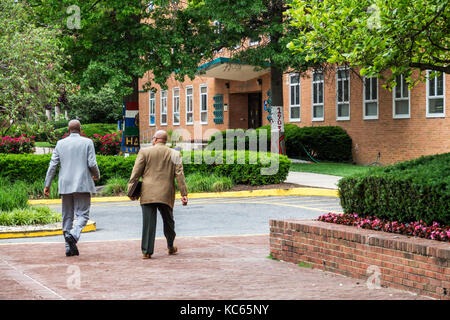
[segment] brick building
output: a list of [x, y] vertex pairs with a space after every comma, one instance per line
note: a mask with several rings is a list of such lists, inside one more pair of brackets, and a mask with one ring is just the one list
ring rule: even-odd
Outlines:
[[[409, 91], [403, 79], [398, 79], [398, 86], [391, 91], [384, 88], [382, 81], [375, 78], [365, 79], [351, 70], [340, 68], [323, 72], [317, 72], [310, 70], [304, 74], [286, 73], [283, 79], [284, 117], [286, 123], [293, 123], [299, 126], [340, 126], [351, 136], [353, 143], [353, 158], [356, 163], [364, 165], [374, 162], [380, 152], [380, 163], [388, 164], [425, 155], [450, 152], [450, 112], [446, 104], [449, 99], [450, 77], [445, 74], [420, 83]], [[205, 74], [200, 74], [192, 81], [179, 82], [172, 79], [167, 80], [168, 90], [158, 89], [156, 93], [141, 90], [139, 96], [139, 122], [141, 143], [149, 142], [154, 132], [158, 129], [169, 131], [182, 131], [182, 140], [187, 141], [207, 140], [215, 131], [238, 128], [247, 129], [269, 124], [264, 106], [267, 102], [270, 85], [270, 69], [256, 71], [250, 66], [233, 63], [228, 59], [221, 57], [201, 66]], [[145, 79], [152, 75], [148, 74], [140, 82], [141, 89]]]

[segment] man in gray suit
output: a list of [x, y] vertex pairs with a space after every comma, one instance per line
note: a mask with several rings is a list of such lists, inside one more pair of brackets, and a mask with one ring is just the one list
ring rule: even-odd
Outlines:
[[[62, 227], [66, 244], [66, 256], [80, 255], [76, 244], [80, 237], [82, 229], [85, 227], [89, 219], [89, 215], [91, 198], [91, 194], [96, 192], [94, 181], [100, 179], [100, 173], [97, 165], [93, 140], [80, 136], [81, 130], [81, 123], [77, 120], [71, 120], [68, 125], [69, 136], [58, 141], [54, 150], [52, 156], [46, 176], [45, 181], [44, 195], [48, 197], [50, 192], [50, 186], [60, 164], [58, 184], [58, 189], [62, 199]], [[74, 216], [77, 218], [74, 226]]]

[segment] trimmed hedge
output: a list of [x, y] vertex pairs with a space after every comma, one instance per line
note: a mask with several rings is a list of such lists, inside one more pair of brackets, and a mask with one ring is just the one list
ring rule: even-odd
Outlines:
[[[266, 164], [261, 158], [262, 154], [245, 151], [241, 152], [231, 151], [234, 160], [234, 164], [226, 164], [227, 152], [223, 152], [223, 164], [209, 164], [202, 160], [203, 156], [203, 151], [183, 152], [183, 162], [185, 175], [193, 173], [215, 174], [232, 178], [235, 184], [248, 184], [257, 185], [276, 184], [284, 182], [288, 174], [290, 165], [290, 160], [284, 156], [280, 156], [278, 162], [279, 168], [274, 174], [268, 175], [262, 175], [260, 171], [262, 167], [269, 167], [270, 163]], [[51, 158], [51, 154], [40, 155], [30, 154], [0, 154], [0, 177], [6, 177], [12, 181], [21, 180], [31, 183], [44, 178]], [[96, 156], [101, 175], [101, 180], [95, 183], [102, 186], [108, 179], [115, 177], [129, 179], [137, 155], [127, 157], [115, 156], [106, 156], [98, 155]], [[257, 159], [256, 163], [250, 164], [249, 159]], [[190, 157], [192, 163], [186, 163], [186, 161]], [[241, 164], [239, 159], [245, 159], [245, 162]]]
[[355, 175], [341, 179], [338, 184], [341, 202], [344, 211], [350, 213], [356, 213], [362, 216], [375, 216], [380, 219], [403, 222], [418, 221], [422, 220], [430, 225], [434, 221], [450, 226], [450, 153], [430, 156], [424, 156], [417, 159], [396, 164], [388, 167], [374, 168], [367, 173]]
[[[294, 124], [285, 124], [285, 132], [286, 152], [288, 157], [301, 158], [309, 158], [305, 150], [317, 160], [321, 160], [343, 162], [348, 162], [352, 160], [352, 140], [348, 134], [341, 127], [335, 126], [299, 127]], [[261, 131], [265, 130], [267, 138], [267, 147], [269, 151], [271, 143], [270, 124], [259, 128], [251, 133], [256, 136], [258, 142], [257, 146], [259, 149], [259, 140], [261, 135]], [[233, 141], [228, 145], [233, 145], [236, 151], [239, 141], [245, 143], [245, 149], [249, 150], [249, 135], [241, 138], [231, 138]], [[227, 142], [226, 135], [228, 131], [234, 131], [229, 129], [212, 136], [209, 141], [209, 145], [216, 139], [216, 135], [222, 135], [223, 143], [223, 149], [227, 149]]]

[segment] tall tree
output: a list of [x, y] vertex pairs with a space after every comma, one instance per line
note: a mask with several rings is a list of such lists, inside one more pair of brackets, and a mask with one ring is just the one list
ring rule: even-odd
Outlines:
[[[292, 39], [292, 27], [287, 22], [285, 15], [289, 0], [243, 0], [239, 1], [217, 0], [157, 0], [153, 1], [135, 0], [126, 1], [116, 0], [104, 1], [46, 0], [29, 0], [35, 6], [41, 21], [54, 23], [58, 22], [64, 33], [63, 42], [71, 57], [66, 66], [73, 74], [76, 82], [85, 88], [89, 87], [98, 88], [105, 85], [111, 86], [118, 92], [137, 95], [137, 79], [142, 77], [147, 71], [151, 71], [153, 76], [144, 88], [152, 88], [155, 82], [165, 88], [167, 79], [174, 75], [177, 80], [184, 81], [185, 77], [194, 78], [200, 64], [213, 58], [220, 49], [228, 49], [231, 53], [231, 58], [253, 65], [257, 68], [266, 68], [270, 64], [271, 78], [271, 100], [273, 106], [283, 106], [282, 79], [283, 73], [290, 68], [297, 71], [305, 71], [308, 65], [301, 55], [294, 55], [285, 47]], [[70, 29], [66, 27], [68, 15], [65, 10], [72, 5], [78, 5], [80, 14], [80, 28]], [[259, 46], [248, 47], [244, 45], [246, 39], [260, 39]], [[236, 50], [237, 44], [241, 44], [240, 50]]]
[[450, 73], [450, 7], [447, 0], [294, 0], [291, 8], [288, 12], [291, 18], [291, 23], [299, 32], [289, 46], [294, 52], [299, 53], [309, 61], [326, 61], [339, 64], [347, 64], [353, 67], [361, 67], [361, 75], [383, 78], [387, 69], [393, 73], [386, 78], [389, 85], [393, 85], [397, 76], [406, 74], [411, 85], [417, 80], [424, 79], [423, 76], [416, 79], [411, 79], [412, 69], [426, 70], [430, 69], [446, 73]]
[[[271, 105], [283, 107], [282, 81], [283, 73], [289, 70], [302, 71], [306, 70], [309, 65], [301, 55], [293, 55], [286, 46], [293, 39], [291, 36], [293, 27], [288, 24], [285, 14], [288, 8], [289, 1], [279, 0], [245, 0], [239, 1], [217, 0], [191, 0], [184, 3], [173, 1], [155, 1], [155, 7], [151, 14], [152, 27], [155, 32], [162, 32], [163, 45], [156, 48], [147, 58], [156, 63], [152, 68], [156, 82], [165, 81], [170, 74], [177, 70], [176, 77], [181, 80], [187, 75], [192, 79], [195, 75], [198, 65], [215, 57], [218, 51], [225, 49], [229, 52], [231, 59], [235, 59], [258, 68], [266, 68], [270, 65], [271, 83]], [[248, 46], [248, 39], [259, 39], [259, 46]], [[279, 139], [284, 143], [284, 131]], [[285, 151], [282, 143], [281, 150]]]
[[13, 0], [3, 0], [0, 4], [0, 134], [5, 135], [12, 124], [19, 122], [32, 121], [37, 124], [45, 111], [45, 107], [56, 102], [62, 88], [70, 89], [70, 83], [62, 67], [65, 56], [58, 43], [59, 32], [52, 27], [36, 26], [31, 18], [32, 15], [28, 7], [21, 2], [17, 2]]

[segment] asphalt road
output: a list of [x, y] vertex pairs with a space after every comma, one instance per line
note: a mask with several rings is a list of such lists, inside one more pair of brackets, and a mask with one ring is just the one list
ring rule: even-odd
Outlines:
[[[174, 210], [175, 226], [177, 236], [211, 236], [269, 234], [269, 220], [274, 218], [281, 219], [314, 219], [322, 214], [330, 212], [342, 212], [338, 198], [331, 197], [279, 196], [272, 197], [234, 198], [199, 199], [191, 199], [185, 208], [177, 199]], [[141, 239], [142, 219], [141, 207], [138, 202], [125, 202], [93, 203], [91, 207], [90, 219], [96, 221], [97, 231], [82, 234], [81, 241], [97, 241], [131, 239]], [[0, 243], [36, 242], [61, 242], [61, 236], [52, 236], [50, 237], [20, 238], [0, 240]], [[163, 237], [162, 218], [158, 214], [157, 237]], [[61, 211], [61, 205], [51, 205], [56, 211]]]

